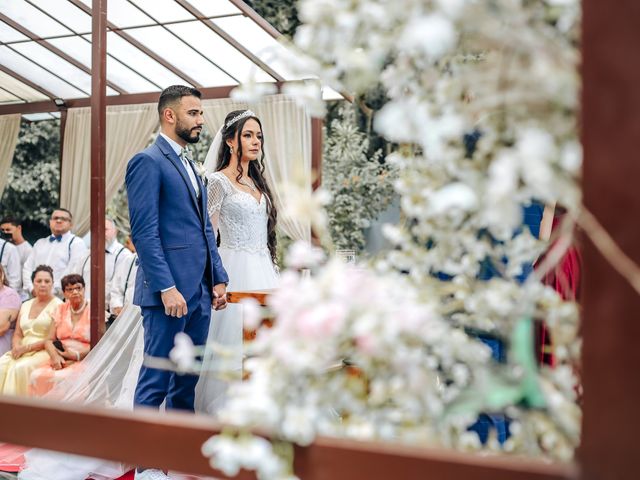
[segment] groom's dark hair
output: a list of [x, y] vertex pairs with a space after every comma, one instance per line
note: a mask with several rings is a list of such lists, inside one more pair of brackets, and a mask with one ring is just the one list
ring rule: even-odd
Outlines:
[[181, 98], [185, 96], [194, 96], [198, 98], [202, 97], [201, 92], [195, 88], [182, 85], [172, 85], [163, 90], [158, 101], [158, 112], [161, 117], [164, 109], [180, 101]]

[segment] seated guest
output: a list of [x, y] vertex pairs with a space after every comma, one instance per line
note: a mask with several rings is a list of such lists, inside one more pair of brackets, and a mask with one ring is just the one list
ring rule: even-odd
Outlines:
[[54, 277], [51, 267], [44, 265], [39, 265], [34, 271], [31, 277], [35, 297], [21, 306], [12, 341], [12, 349], [0, 358], [0, 394], [27, 395], [30, 375], [34, 370], [47, 362], [48, 356], [44, 348], [45, 341], [48, 335], [52, 321], [52, 313], [61, 302], [53, 294]]
[[49, 356], [50, 364], [42, 366], [32, 372], [29, 390], [30, 395], [41, 396], [48, 392], [56, 383], [63, 379], [75, 370], [74, 366], [90, 352], [90, 316], [89, 301], [85, 299], [85, 283], [82, 276], [75, 274], [71, 274], [62, 278], [61, 283], [62, 290], [66, 301], [53, 312], [53, 319], [45, 345], [45, 349]]
[[2, 266], [0, 264], [0, 356], [11, 350], [11, 341], [13, 334], [21, 303], [19, 295], [16, 291], [8, 286], [8, 281]]

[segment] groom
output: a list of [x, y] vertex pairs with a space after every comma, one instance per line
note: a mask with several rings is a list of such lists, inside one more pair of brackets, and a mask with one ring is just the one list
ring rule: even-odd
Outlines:
[[[225, 308], [228, 277], [223, 267], [207, 212], [206, 190], [193, 166], [187, 145], [198, 142], [204, 121], [199, 90], [178, 84], [162, 91], [158, 105], [161, 131], [155, 143], [132, 158], [127, 165], [126, 178], [132, 236], [139, 258], [133, 303], [141, 307], [143, 318], [145, 355], [167, 358], [174, 344], [174, 338], [178, 332], [187, 333], [195, 345], [206, 344], [212, 305], [215, 310]], [[150, 368], [143, 365], [140, 371], [134, 399], [136, 406], [159, 407], [165, 399], [167, 408], [194, 411], [194, 389], [199, 377]]]

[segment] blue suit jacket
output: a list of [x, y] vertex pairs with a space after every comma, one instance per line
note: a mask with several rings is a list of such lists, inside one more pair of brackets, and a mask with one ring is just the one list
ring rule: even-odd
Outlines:
[[178, 156], [165, 139], [159, 135], [155, 143], [132, 158], [128, 163], [125, 180], [127, 189], [132, 237], [139, 259], [133, 303], [145, 307], [162, 305], [160, 292], [174, 285], [188, 302], [199, 290], [203, 276], [207, 275], [211, 286], [229, 281], [218, 253], [212, 227], [207, 214], [206, 189], [198, 177], [202, 197], [198, 201], [187, 172]]

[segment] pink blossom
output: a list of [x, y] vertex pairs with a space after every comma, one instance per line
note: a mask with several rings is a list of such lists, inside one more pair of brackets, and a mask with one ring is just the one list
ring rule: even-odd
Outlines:
[[335, 303], [328, 303], [330, 304], [319, 305], [303, 313], [298, 317], [297, 322], [298, 330], [302, 336], [309, 337], [330, 337], [335, 335], [340, 332], [344, 324], [348, 308], [341, 304]]

